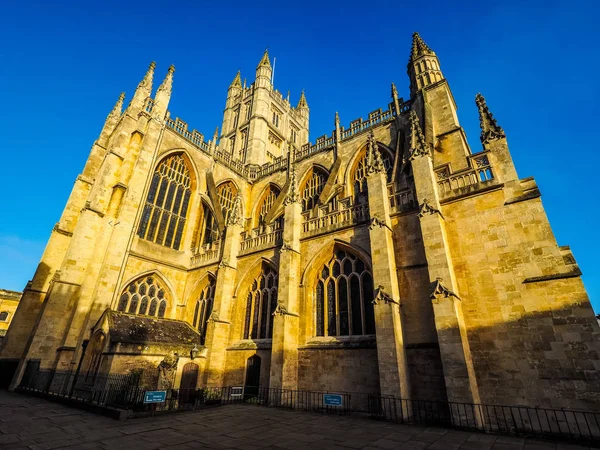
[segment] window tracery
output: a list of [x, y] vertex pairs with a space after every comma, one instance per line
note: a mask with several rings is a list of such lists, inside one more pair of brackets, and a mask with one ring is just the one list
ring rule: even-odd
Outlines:
[[167, 291], [155, 276], [150, 275], [138, 279], [130, 283], [123, 291], [119, 299], [117, 310], [131, 314], [154, 316], [161, 318], [165, 316], [168, 303]]
[[375, 333], [375, 325], [373, 303], [373, 282], [371, 273], [365, 263], [358, 257], [348, 252], [341, 250], [337, 250], [328, 263], [324, 265], [318, 276], [315, 292], [316, 306], [316, 336], [325, 336], [371, 335]]
[[191, 181], [188, 168], [182, 156], [176, 155], [164, 160], [157, 168], [152, 179], [138, 231], [138, 235], [143, 239], [178, 250], [180, 246], [184, 229], [191, 192]]
[[210, 247], [214, 244], [219, 240], [219, 234], [218, 225], [215, 217], [212, 211], [209, 206], [203, 203], [203, 234], [200, 242], [202, 247]]
[[270, 185], [269, 187], [262, 197], [260, 205], [258, 211], [258, 226], [262, 228], [266, 227], [267, 224], [265, 220], [269, 212], [273, 206], [277, 198], [280, 193], [280, 189], [274, 185]]
[[201, 344], [204, 345], [206, 336], [206, 332], [208, 320], [212, 312], [214, 299], [215, 286], [216, 282], [214, 278], [210, 277], [209, 279], [209, 283], [202, 291], [199, 298], [196, 303], [194, 312], [193, 323], [193, 327], [198, 329], [201, 339]]
[[302, 188], [301, 193], [302, 211], [312, 210], [317, 204], [320, 195], [327, 181], [328, 175], [325, 171], [317, 167], [313, 167], [307, 179]]
[[262, 272], [254, 281], [247, 297], [245, 322], [244, 323], [244, 339], [259, 339], [272, 338], [273, 330], [273, 314], [277, 306], [277, 289], [278, 275], [271, 267], [263, 266]]
[[[367, 195], [367, 182], [366, 159], [366, 151], [365, 151], [356, 165], [356, 166], [352, 175], [353, 188], [355, 197], [358, 197], [360, 194]], [[386, 173], [388, 184], [391, 180], [393, 165], [393, 158], [388, 152], [379, 146], [379, 148]]]
[[221, 184], [217, 188], [217, 194], [222, 211], [223, 218], [226, 224], [233, 208], [234, 202], [237, 195], [237, 189], [231, 180], [226, 182]]

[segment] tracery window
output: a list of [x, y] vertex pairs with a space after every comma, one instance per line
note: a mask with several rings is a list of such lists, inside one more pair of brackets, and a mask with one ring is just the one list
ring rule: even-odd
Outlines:
[[166, 312], [168, 300], [166, 290], [155, 276], [150, 275], [138, 279], [129, 284], [124, 290], [119, 299], [117, 310], [131, 314], [164, 317]]
[[316, 336], [327, 336], [370, 335], [375, 333], [375, 325], [373, 303], [373, 282], [371, 273], [365, 263], [358, 257], [348, 252], [341, 250], [337, 250], [328, 263], [324, 265], [318, 276], [315, 295], [316, 303]]
[[6, 311], [2, 311], [4, 312], [0, 312], [0, 322], [7, 321], [9, 313]]
[[201, 344], [204, 345], [206, 336], [206, 331], [208, 320], [212, 312], [213, 306], [215, 287], [215, 279], [211, 277], [209, 279], [209, 283], [202, 291], [199, 298], [196, 303], [193, 320], [193, 327], [198, 329], [201, 336]]
[[222, 214], [226, 224], [228, 220], [234, 205], [235, 198], [237, 195], [237, 189], [231, 180], [227, 182], [223, 183], [217, 187], [217, 194], [222, 210]]
[[270, 185], [266, 192], [264, 193], [262, 198], [260, 202], [258, 213], [258, 221], [257, 225], [260, 227], [264, 227], [267, 225], [265, 220], [275, 201], [280, 193], [280, 189], [274, 185]]
[[216, 220], [212, 211], [209, 206], [203, 203], [203, 222], [204, 220], [203, 234], [201, 240], [201, 245], [204, 247], [209, 247], [216, 242], [219, 238], [219, 233], [218, 226]]
[[273, 314], [277, 306], [277, 285], [278, 277], [276, 272], [270, 267], [264, 266], [260, 276], [253, 282], [252, 287], [247, 297], [246, 314], [244, 328], [244, 339], [257, 339], [272, 338], [273, 318]]
[[157, 168], [153, 176], [139, 227], [138, 234], [141, 238], [178, 250], [181, 243], [191, 192], [191, 182], [188, 168], [182, 156], [177, 154], [164, 160]]
[[313, 167], [308, 177], [301, 190], [302, 211], [310, 210], [316, 206], [320, 195], [326, 183], [328, 176], [325, 171], [317, 167]]
[[[353, 172], [352, 179], [355, 198], [359, 196], [359, 194], [367, 195], [366, 157], [366, 151], [358, 162]], [[391, 180], [393, 165], [393, 159], [389, 153], [380, 146], [379, 149], [387, 176], [388, 184]]]

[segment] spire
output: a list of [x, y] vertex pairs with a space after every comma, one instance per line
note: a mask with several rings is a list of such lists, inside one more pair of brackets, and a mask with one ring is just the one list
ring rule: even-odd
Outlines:
[[304, 90], [302, 90], [300, 98], [298, 104], [296, 108], [297, 109], [305, 108], [308, 109], [308, 106], [305, 95]]
[[504, 130], [498, 125], [496, 119], [494, 118], [487, 105], [484, 97], [479, 92], [476, 96], [476, 103], [478, 108], [481, 133], [480, 137], [482, 144], [486, 144], [493, 140], [501, 139], [506, 137]]
[[409, 117], [411, 138], [410, 142], [411, 154], [410, 159], [412, 160], [419, 156], [423, 156], [426, 155], [431, 156], [430, 148], [426, 141], [419, 122], [419, 119], [415, 111], [411, 110]]
[[410, 59], [413, 60], [423, 55], [435, 55], [435, 53], [430, 49], [417, 32], [414, 32], [413, 35], [412, 47], [411, 51], [411, 55]]
[[241, 77], [240, 70], [238, 70], [236, 75], [230, 86], [230, 88], [235, 87], [241, 88], [242, 86], [241, 81]]
[[366, 159], [366, 171], [368, 175], [375, 173], [380, 173], [385, 170], [382, 158], [374, 135], [373, 130], [371, 130], [368, 136], [367, 150]]
[[125, 92], [122, 92], [113, 108], [107, 117], [107, 120], [116, 119], [120, 117], [122, 113], [122, 108], [125, 96]]
[[268, 49], [265, 49], [265, 51], [259, 63], [257, 68], [263, 66], [265, 66], [271, 68], [271, 66], [268, 53]]
[[159, 93], [164, 92], [170, 95], [172, 90], [173, 76], [175, 69], [174, 65], [171, 65], [168, 70], [167, 74], [165, 78], [159, 87], [157, 91], [157, 98]]
[[156, 66], [155, 62], [151, 62], [147, 71], [144, 77], [138, 85], [128, 108], [142, 109], [146, 100], [151, 94], [152, 90], [154, 70]]

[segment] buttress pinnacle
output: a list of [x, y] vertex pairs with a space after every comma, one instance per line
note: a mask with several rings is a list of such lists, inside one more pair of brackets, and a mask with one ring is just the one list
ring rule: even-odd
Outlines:
[[504, 138], [506, 137], [504, 130], [498, 125], [496, 119], [494, 118], [487, 105], [484, 97], [479, 92], [476, 96], [476, 103], [478, 108], [481, 132], [480, 137], [482, 144], [487, 144], [489, 141]]
[[301, 93], [301, 95], [298, 103], [296, 109], [305, 108], [309, 109], [308, 108], [308, 106], [305, 95], [304, 90]]
[[175, 70], [175, 69], [174, 65], [171, 65], [168, 70], [167, 74], [165, 78], [159, 87], [157, 93], [158, 95], [158, 92], [164, 91], [170, 94], [172, 89], [173, 78], [173, 74]]

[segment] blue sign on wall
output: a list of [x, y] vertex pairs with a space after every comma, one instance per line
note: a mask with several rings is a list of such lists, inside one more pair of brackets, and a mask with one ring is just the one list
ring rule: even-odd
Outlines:
[[325, 407], [326, 406], [342, 406], [342, 395], [338, 394], [324, 394], [323, 399]]
[[166, 398], [166, 391], [146, 391], [144, 397], [144, 403], [161, 403], [165, 402]]

